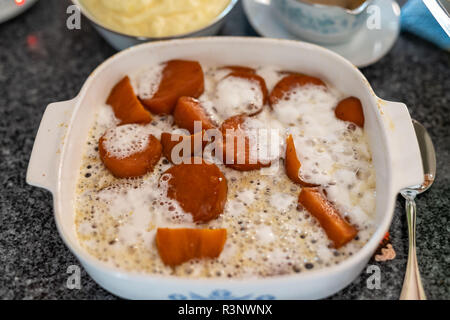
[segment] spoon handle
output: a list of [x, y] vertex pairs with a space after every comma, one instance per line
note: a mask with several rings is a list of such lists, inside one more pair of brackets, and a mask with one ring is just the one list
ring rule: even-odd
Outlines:
[[414, 200], [414, 196], [407, 196], [406, 199], [406, 210], [408, 226], [409, 238], [409, 244], [407, 268], [405, 276], [402, 290], [400, 300], [426, 300], [426, 296], [423, 288], [419, 270], [417, 261], [416, 252], [416, 238], [415, 234], [416, 220], [416, 205]]

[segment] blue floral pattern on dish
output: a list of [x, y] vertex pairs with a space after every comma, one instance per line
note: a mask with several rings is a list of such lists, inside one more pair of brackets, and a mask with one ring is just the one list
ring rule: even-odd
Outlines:
[[268, 294], [255, 296], [254, 294], [249, 294], [241, 296], [242, 295], [233, 295], [231, 291], [225, 290], [213, 290], [209, 295], [205, 296], [190, 292], [189, 295], [177, 294], [177, 293], [168, 295], [168, 298], [172, 300], [186, 300], [190, 299], [197, 300], [251, 300], [249, 299], [258, 300], [274, 300], [275, 296]]

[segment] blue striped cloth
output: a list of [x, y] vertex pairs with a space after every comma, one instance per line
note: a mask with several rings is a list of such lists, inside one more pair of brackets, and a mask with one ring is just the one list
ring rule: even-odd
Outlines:
[[445, 50], [450, 50], [450, 38], [435, 19], [422, 0], [410, 0], [402, 7], [401, 18], [401, 26], [402, 30], [410, 32], [423, 38], [435, 44]]

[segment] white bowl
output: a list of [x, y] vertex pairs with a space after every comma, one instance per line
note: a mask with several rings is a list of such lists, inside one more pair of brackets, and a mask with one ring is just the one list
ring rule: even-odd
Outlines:
[[[367, 81], [358, 69], [339, 55], [318, 46], [297, 41], [255, 38], [223, 37], [202, 38], [156, 42], [134, 47], [117, 54], [106, 61], [91, 74], [77, 97], [69, 101], [54, 103], [48, 106], [42, 120], [35, 142], [27, 173], [27, 183], [47, 189], [53, 193], [56, 224], [62, 238], [93, 279], [107, 290], [121, 297], [141, 299], [212, 298], [243, 298], [312, 299], [326, 297], [344, 288], [355, 279], [365, 266], [389, 228], [393, 214], [395, 199], [400, 189], [421, 183], [423, 179], [423, 171], [418, 144], [407, 108], [404, 104], [382, 100], [375, 95]], [[90, 255], [80, 246], [74, 225], [74, 195], [85, 143], [99, 105], [105, 102], [111, 87], [131, 71], [153, 63], [157, 63], [176, 58], [193, 59], [206, 63], [214, 63], [220, 65], [276, 65], [285, 70], [294, 70], [316, 76], [332, 84], [341, 91], [361, 99], [364, 109], [365, 123], [376, 171], [376, 219], [377, 229], [369, 241], [361, 250], [338, 265], [318, 270], [296, 274], [249, 280], [219, 279], [192, 279], [127, 272], [109, 266]]]

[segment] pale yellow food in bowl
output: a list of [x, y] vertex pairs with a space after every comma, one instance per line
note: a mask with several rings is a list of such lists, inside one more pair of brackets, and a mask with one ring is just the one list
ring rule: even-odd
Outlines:
[[228, 6], [231, 0], [129, 0], [125, 1], [121, 0], [81, 0], [80, 3], [100, 24], [114, 31], [133, 36], [152, 37], [163, 37], [179, 35], [195, 31], [207, 26]]

